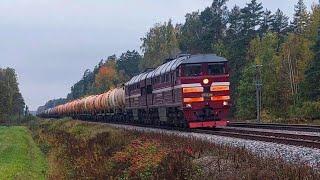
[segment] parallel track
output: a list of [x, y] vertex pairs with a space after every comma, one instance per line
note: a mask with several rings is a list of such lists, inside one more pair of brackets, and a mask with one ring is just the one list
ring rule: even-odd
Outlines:
[[320, 126], [314, 125], [305, 125], [291, 124], [293, 125], [286, 124], [282, 124], [264, 123], [253, 123], [235, 122], [230, 122], [228, 126], [231, 127], [239, 127], [254, 128], [265, 129], [282, 130], [295, 131], [314, 132], [319, 132], [320, 134]]
[[302, 135], [298, 134], [274, 132], [259, 131], [249, 130], [237, 129], [219, 128], [221, 129], [211, 130], [193, 130], [193, 132], [206, 134], [210, 134], [220, 136], [231, 137], [243, 139], [254, 140], [258, 141], [271, 142], [280, 144], [284, 144], [297, 146], [315, 148], [320, 149], [320, 136], [306, 135]]

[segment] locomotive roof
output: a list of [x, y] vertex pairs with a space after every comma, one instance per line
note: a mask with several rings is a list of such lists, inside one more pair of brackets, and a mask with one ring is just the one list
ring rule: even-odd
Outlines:
[[186, 64], [203, 63], [212, 63], [227, 62], [227, 59], [224, 58], [216, 55], [214, 54], [197, 54], [199, 55], [195, 55], [189, 56], [191, 57], [187, 59], [182, 62], [181, 64]]
[[125, 85], [131, 85], [140, 82], [140, 81], [148, 78], [152, 78], [159, 75], [175, 70], [176, 68], [182, 64], [187, 64], [206, 63], [212, 63], [227, 62], [227, 59], [221, 57], [214, 54], [200, 54], [196, 55], [188, 55], [182, 56], [163, 64], [155, 69], [155, 70], [149, 72], [145, 72], [131, 78]]

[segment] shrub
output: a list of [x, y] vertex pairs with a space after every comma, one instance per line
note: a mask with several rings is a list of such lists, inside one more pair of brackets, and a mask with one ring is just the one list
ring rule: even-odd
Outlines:
[[35, 131], [36, 137], [41, 148], [48, 157], [49, 167], [49, 171], [48, 175], [49, 179], [301, 179], [302, 176], [306, 179], [320, 179], [318, 172], [314, 171], [311, 167], [303, 165], [290, 164], [279, 158], [274, 157], [270, 158], [265, 158], [247, 151], [244, 147], [238, 148], [228, 146], [213, 144], [196, 138], [186, 137], [181, 137], [173, 134], [169, 135], [164, 133], [142, 132], [127, 130], [116, 129], [106, 125], [95, 123], [89, 123], [77, 121], [63, 120], [61, 121], [52, 120], [39, 122], [29, 129]]
[[320, 119], [320, 102], [304, 102], [303, 104], [298, 107], [292, 107], [290, 111], [291, 116], [296, 118], [307, 119], [311, 120]]
[[303, 109], [303, 114], [306, 118], [313, 119], [320, 119], [320, 102], [307, 102], [303, 104], [302, 111]]

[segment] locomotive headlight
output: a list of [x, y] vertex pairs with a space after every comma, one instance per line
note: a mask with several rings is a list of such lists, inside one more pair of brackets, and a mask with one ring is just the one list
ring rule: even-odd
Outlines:
[[223, 104], [223, 106], [228, 106], [229, 105], [228, 101], [224, 101]]
[[190, 104], [186, 104], [186, 108], [192, 108], [192, 105]]
[[208, 84], [209, 83], [209, 79], [204, 79], [203, 82], [204, 84]]

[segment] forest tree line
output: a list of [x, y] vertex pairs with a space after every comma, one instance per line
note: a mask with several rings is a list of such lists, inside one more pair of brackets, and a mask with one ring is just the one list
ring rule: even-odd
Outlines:
[[[262, 4], [256, 0], [252, 0], [243, 7], [234, 6], [231, 10], [226, 7], [227, 0], [213, 0], [212, 5], [201, 11], [192, 12], [187, 14], [184, 24], [173, 24], [171, 20], [167, 22], [157, 24], [146, 33], [145, 37], [141, 38], [142, 43], [141, 48], [142, 56], [136, 50], [124, 52], [119, 58], [113, 55], [102, 61], [92, 71], [86, 70], [82, 79], [73, 86], [66, 99], [60, 99], [59, 102], [51, 101], [52, 106], [91, 94], [101, 93], [126, 81], [131, 77], [149, 68], [154, 68], [162, 64], [166, 59], [174, 57], [180, 53], [196, 54], [201, 53], [214, 53], [228, 59], [230, 68], [233, 106], [232, 113], [233, 117], [240, 119], [253, 119], [256, 115], [256, 93], [255, 86], [257, 71], [261, 71], [262, 89], [262, 115], [265, 120], [273, 119], [302, 118], [315, 119], [320, 117], [320, 82], [320, 57], [319, 53], [320, 41], [318, 34], [320, 26], [320, 10], [319, 5], [314, 5], [311, 11], [308, 10], [303, 0], [299, 0], [293, 8], [295, 13], [291, 19], [279, 9], [273, 12], [264, 8]], [[51, 107], [47, 104], [44, 108]]]
[[24, 100], [19, 90], [17, 79], [17, 76], [14, 69], [10, 68], [6, 68], [4, 69], [0, 68], [0, 123], [2, 122], [6, 122], [13, 119], [17, 119], [19, 116], [23, 116], [24, 114], [25, 105]]

